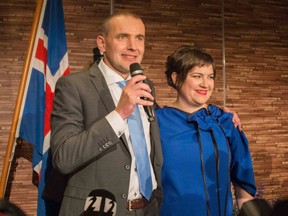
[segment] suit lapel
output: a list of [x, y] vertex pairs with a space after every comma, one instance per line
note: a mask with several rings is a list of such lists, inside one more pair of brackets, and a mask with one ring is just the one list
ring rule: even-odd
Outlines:
[[102, 73], [95, 63], [90, 69], [90, 75], [91, 81], [98, 93], [100, 97], [108, 112], [108, 113], [112, 112], [115, 108], [115, 105], [104, 77]]
[[[107, 110], [107, 114], [111, 112], [115, 109], [115, 105], [112, 97], [106, 82], [104, 77], [102, 73], [98, 67], [97, 64], [94, 64], [90, 69], [90, 73], [91, 81], [101, 98], [101, 99]], [[122, 141], [124, 142], [127, 149], [128, 151], [128, 146], [126, 138], [124, 134], [121, 137]]]

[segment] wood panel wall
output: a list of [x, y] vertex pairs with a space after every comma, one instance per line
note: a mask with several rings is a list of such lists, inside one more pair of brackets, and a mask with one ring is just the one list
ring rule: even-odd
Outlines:
[[[175, 92], [167, 86], [163, 71], [166, 58], [177, 46], [184, 44], [195, 44], [206, 49], [213, 55], [217, 63], [217, 73], [216, 90], [210, 102], [220, 105], [225, 104], [239, 113], [245, 133], [249, 139], [255, 172], [257, 186], [263, 197], [272, 203], [284, 196], [288, 196], [288, 174], [287, 170], [288, 158], [288, 69], [288, 1], [269, 0], [241, 1], [230, 0], [224, 1], [224, 20], [222, 16], [222, 8], [221, 1], [205, 0], [152, 0], [148, 1], [136, 0], [115, 0], [115, 11], [126, 9], [133, 11], [142, 16], [146, 24], [146, 52], [142, 66], [146, 75], [153, 80], [157, 93], [157, 100], [160, 105], [164, 105], [174, 100]], [[16, 99], [36, 4], [36, 0], [9, 0], [0, 3], [0, 129], [0, 167], [2, 167]], [[99, 25], [110, 12], [110, 0], [63, 0], [70, 68], [72, 73], [80, 71], [92, 61], [92, 50], [96, 44], [95, 39], [99, 31]], [[19, 145], [16, 150], [6, 195], [15, 203], [25, 210], [28, 215], [36, 215], [36, 209], [37, 189], [32, 183], [31, 153], [33, 148], [28, 145]], [[223, 78], [225, 78], [225, 91], [223, 91]], [[224, 21], [224, 37], [221, 29]], [[225, 54], [225, 66], [223, 62], [223, 50]]]

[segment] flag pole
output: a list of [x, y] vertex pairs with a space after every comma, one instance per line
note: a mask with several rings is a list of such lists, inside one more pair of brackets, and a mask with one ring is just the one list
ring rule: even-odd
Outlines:
[[25, 84], [27, 79], [28, 74], [31, 60], [33, 51], [35, 38], [36, 38], [37, 30], [41, 13], [43, 2], [45, 0], [38, 0], [35, 12], [34, 17], [29, 43], [22, 73], [22, 77], [21, 79], [17, 97], [16, 102], [14, 113], [7, 145], [6, 149], [6, 153], [3, 165], [0, 186], [0, 198], [4, 198], [5, 194], [6, 187], [12, 160], [13, 160], [15, 148], [16, 147], [15, 136], [18, 123], [19, 119], [20, 111], [24, 93], [25, 88]]

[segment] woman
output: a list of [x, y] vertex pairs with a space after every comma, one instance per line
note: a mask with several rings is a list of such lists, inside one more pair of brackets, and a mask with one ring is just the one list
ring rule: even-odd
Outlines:
[[172, 55], [168, 56], [166, 64], [166, 74], [168, 85], [177, 90], [177, 98], [173, 103], [158, 110], [156, 112], [159, 123], [163, 154], [164, 160], [162, 174], [163, 198], [163, 203], [161, 207], [161, 216], [195, 216], [216, 215], [221, 216], [232, 215], [233, 202], [231, 190], [231, 181], [234, 185], [239, 209], [244, 202], [252, 199], [256, 192], [253, 170], [247, 139], [244, 134], [235, 128], [231, 120], [233, 114], [224, 112], [219, 108], [213, 105], [208, 105], [207, 102], [211, 96], [214, 88], [214, 81], [216, 73], [215, 66], [213, 59], [210, 55], [193, 46], [182, 46], [175, 51]]

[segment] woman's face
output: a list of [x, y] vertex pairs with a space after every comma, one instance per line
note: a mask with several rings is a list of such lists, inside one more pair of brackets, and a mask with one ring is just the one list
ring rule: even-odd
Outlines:
[[213, 92], [214, 86], [214, 74], [212, 65], [206, 66], [205, 65], [201, 67], [197, 66], [196, 66], [190, 70], [187, 74], [187, 76], [179, 92], [179, 98], [182, 102], [182, 104], [184, 104], [188, 107], [200, 107], [206, 104], [206, 103], [211, 96]]

